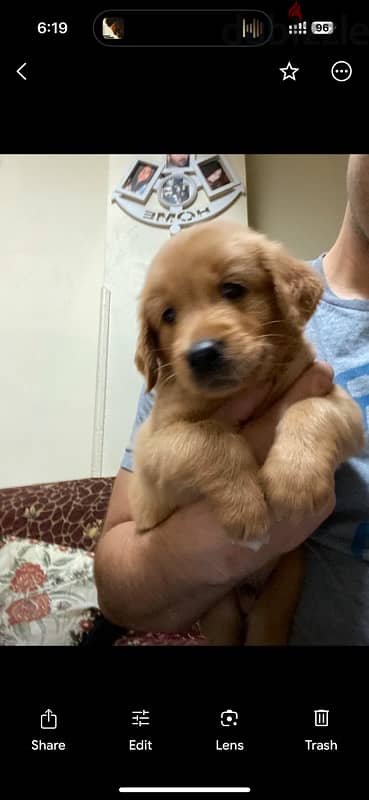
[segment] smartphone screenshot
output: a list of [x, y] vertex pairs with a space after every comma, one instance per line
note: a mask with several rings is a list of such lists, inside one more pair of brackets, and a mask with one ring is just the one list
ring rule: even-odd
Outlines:
[[365, 107], [368, 69], [369, 14], [364, 5], [288, 1], [248, 8], [149, 9], [90, 6], [87, 11], [35, 5], [4, 15], [1, 56], [2, 110], [0, 161], [1, 379], [0, 410], [0, 638], [3, 692], [1, 746], [4, 781], [19, 795], [32, 792], [40, 798], [168, 794], [248, 795], [252, 798], [365, 798], [368, 703], [365, 678], [369, 664], [369, 172]]

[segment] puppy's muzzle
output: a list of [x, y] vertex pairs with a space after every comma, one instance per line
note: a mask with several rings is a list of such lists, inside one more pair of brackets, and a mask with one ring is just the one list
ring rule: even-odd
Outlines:
[[211, 377], [216, 373], [222, 372], [225, 366], [224, 347], [222, 341], [213, 339], [205, 339], [195, 342], [187, 352], [186, 357], [192, 372], [197, 379], [207, 378]]

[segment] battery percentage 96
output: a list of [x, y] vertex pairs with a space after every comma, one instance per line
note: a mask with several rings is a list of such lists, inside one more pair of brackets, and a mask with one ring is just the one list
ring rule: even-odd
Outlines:
[[335, 26], [333, 21], [313, 21], [311, 25], [311, 32], [316, 35], [328, 35], [333, 34]]

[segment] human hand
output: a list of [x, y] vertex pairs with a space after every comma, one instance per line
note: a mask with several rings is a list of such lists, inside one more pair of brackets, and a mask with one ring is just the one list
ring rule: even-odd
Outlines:
[[[128, 484], [132, 475], [121, 469], [115, 484], [116, 506], [115, 523], [100, 540], [97, 550], [95, 564], [100, 606], [107, 617], [117, 624], [143, 630], [180, 631], [187, 629], [229, 591], [270, 561], [297, 547], [314, 532], [333, 510], [335, 503], [334, 495], [326, 506], [303, 520], [292, 518], [282, 523], [274, 523], [269, 530], [269, 541], [256, 552], [227, 536], [206, 498], [182, 508], [145, 536], [137, 536], [134, 523], [129, 521]], [[317, 363], [306, 371], [286, 395], [258, 420], [248, 422], [243, 432], [261, 464], [271, 444], [278, 420], [290, 403], [312, 396], [323, 396], [330, 391], [332, 383], [332, 369], [327, 365]], [[225, 419], [235, 425], [250, 418], [263, 401], [270, 387], [265, 384], [226, 402], [217, 414], [218, 419]], [[120, 524], [118, 509], [126, 508]]]

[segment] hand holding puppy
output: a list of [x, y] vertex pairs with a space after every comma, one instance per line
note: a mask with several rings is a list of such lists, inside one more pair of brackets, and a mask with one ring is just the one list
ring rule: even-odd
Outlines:
[[[179, 510], [163, 523], [144, 536], [137, 536], [127, 504], [127, 489], [132, 476], [124, 470], [120, 470], [114, 487], [111, 517], [107, 520], [105, 532], [98, 543], [95, 559], [95, 565], [100, 607], [107, 618], [119, 625], [140, 630], [163, 631], [182, 631], [187, 629], [232, 588], [271, 560], [298, 547], [332, 513], [335, 503], [334, 491], [327, 505], [315, 513], [273, 524], [269, 531], [269, 541], [256, 552], [246, 548], [238, 541], [233, 542], [222, 528], [206, 500], [199, 501]], [[225, 403], [216, 415], [236, 425], [246, 420], [244, 431], [259, 463], [263, 463], [274, 437], [275, 428], [285, 410], [298, 400], [313, 396], [322, 397], [332, 390], [332, 370], [328, 365], [318, 362], [304, 372], [287, 393], [259, 419], [252, 420], [253, 414], [269, 388], [265, 385]]]

